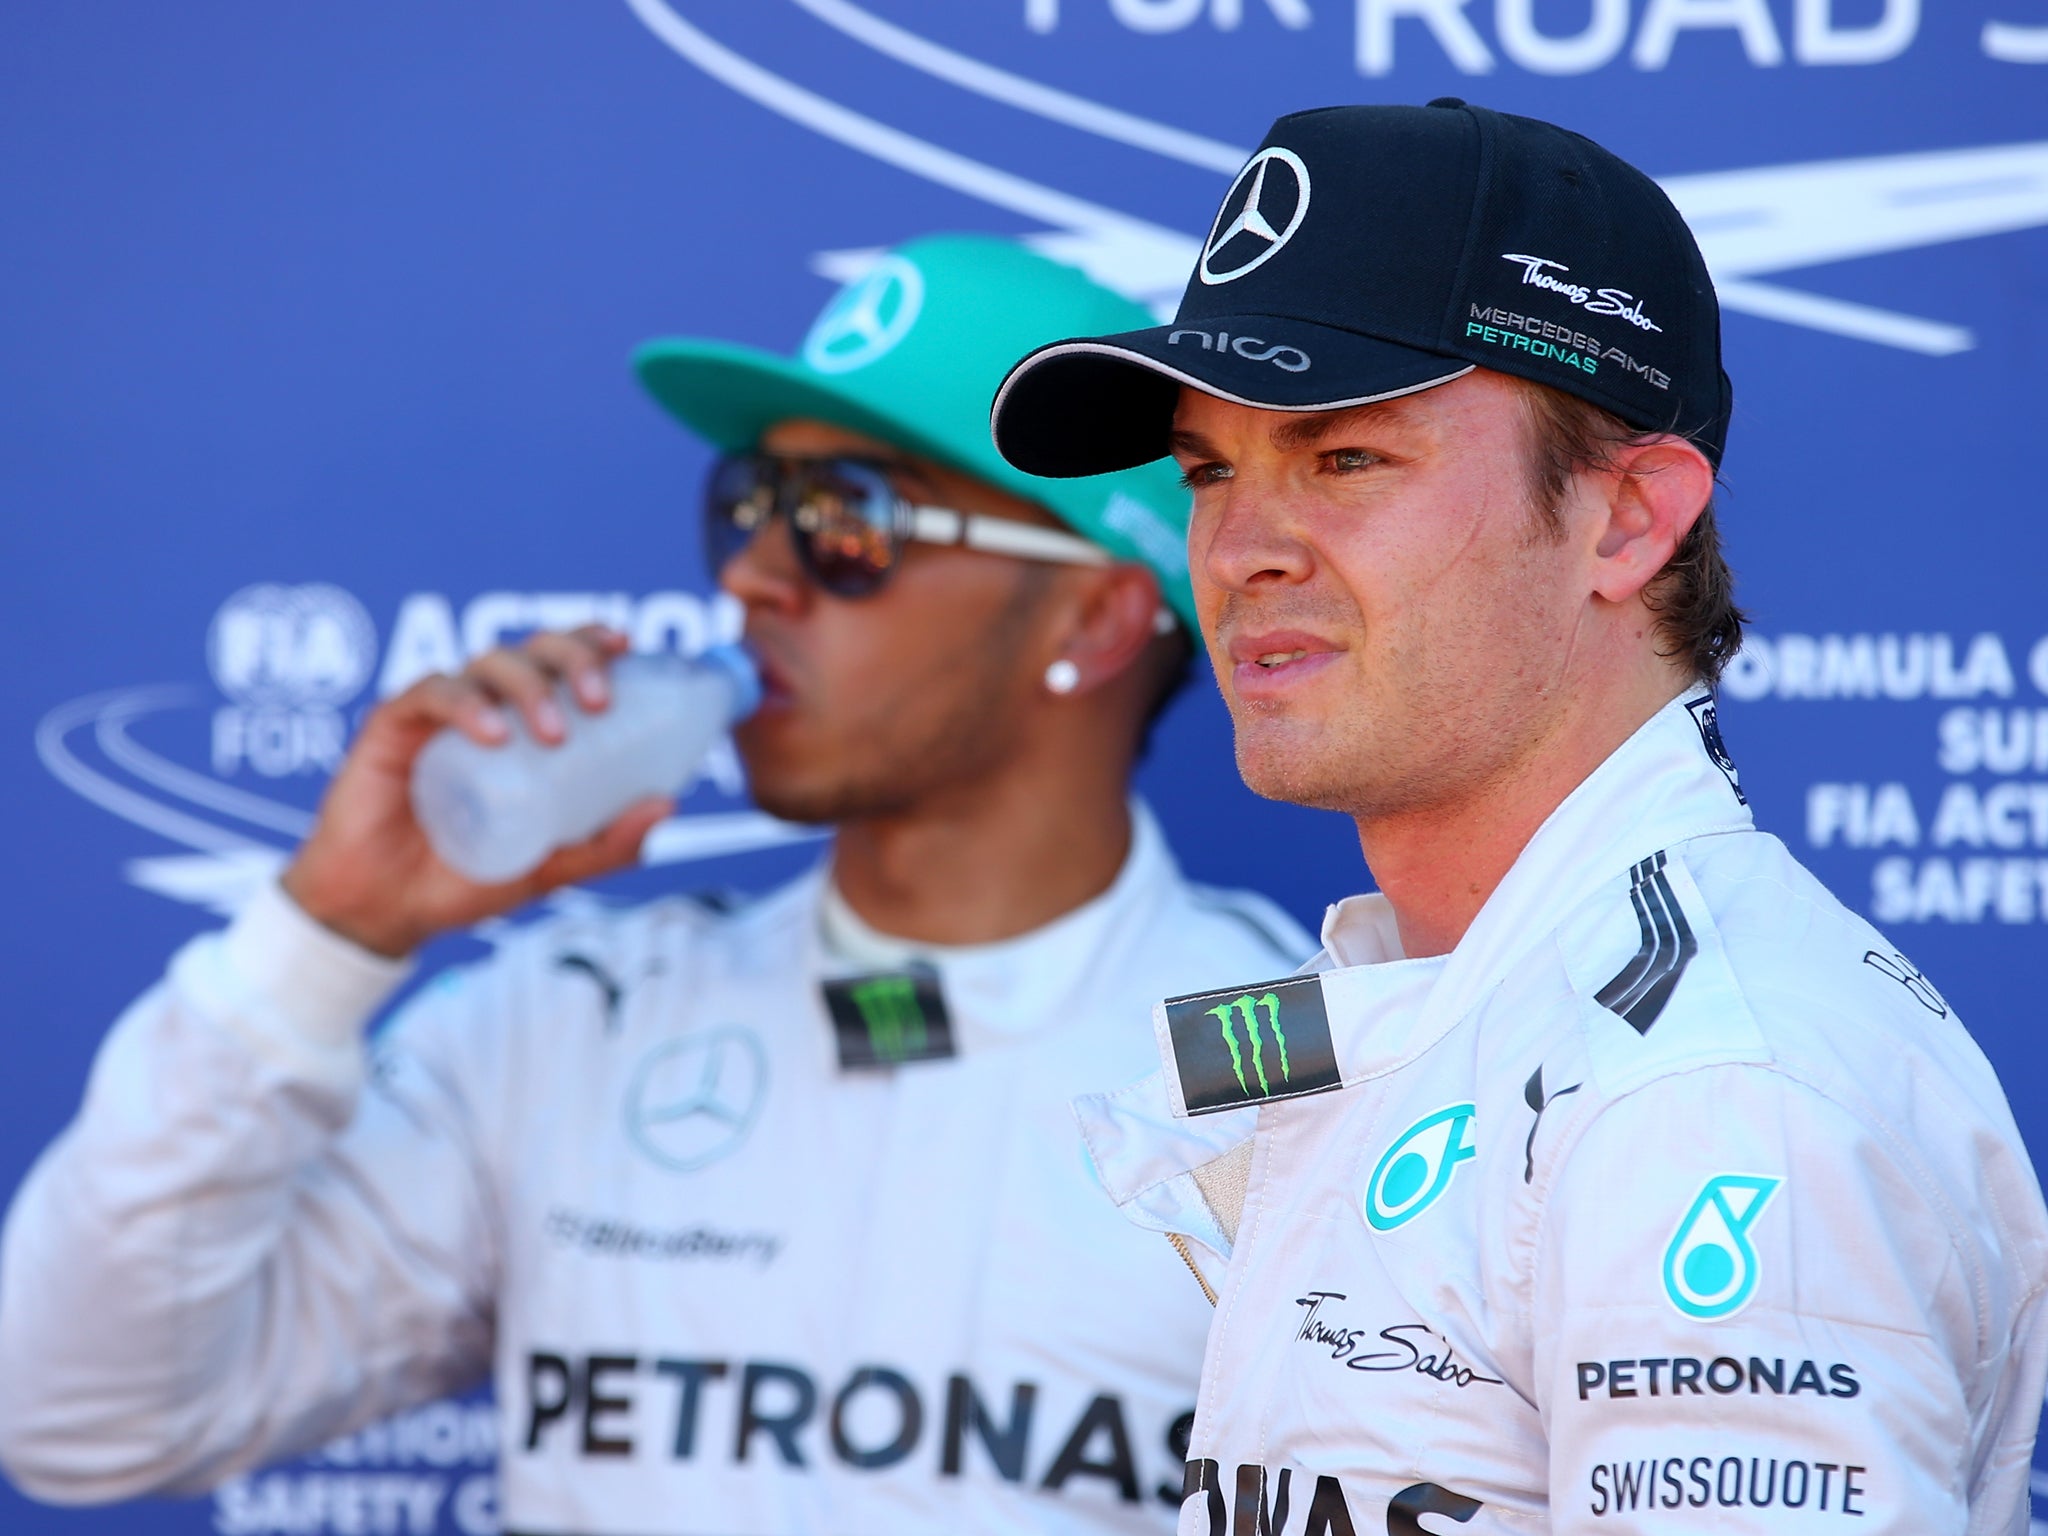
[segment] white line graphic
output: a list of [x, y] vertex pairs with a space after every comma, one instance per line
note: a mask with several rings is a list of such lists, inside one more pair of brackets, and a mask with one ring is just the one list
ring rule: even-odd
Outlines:
[[835, 29], [908, 66], [991, 99], [1077, 129], [1233, 177], [1249, 157], [1250, 151], [1091, 101], [1005, 71], [942, 46], [877, 17], [847, 0], [792, 0], [799, 6]]
[[2013, 145], [1801, 163], [1668, 178], [1661, 181], [1717, 267], [1745, 276], [1909, 249], [2048, 224], [2048, 141]]
[[1980, 35], [1982, 48], [1987, 56], [2004, 62], [2035, 65], [2048, 63], [2048, 26], [2023, 26], [1992, 21], [1986, 23]]
[[1967, 328], [1769, 284], [1716, 276], [1715, 291], [1725, 309], [1933, 356], [1949, 355], [1973, 348], [1976, 339]]
[[[245, 835], [158, 800], [85, 763], [68, 739], [86, 728], [108, 762], [150, 787], [188, 804], [284, 835], [293, 845], [310, 831], [314, 817], [301, 809], [248, 792], [165, 759], [134, 740], [127, 727], [140, 716], [198, 705], [197, 692], [180, 685], [158, 685], [110, 691], [78, 699], [50, 710], [36, 726], [35, 745], [42, 764], [68, 789], [123, 820], [191, 851], [131, 859], [123, 870], [134, 885], [230, 916], [285, 865], [289, 847]], [[756, 809], [671, 817], [650, 832], [641, 861], [644, 866], [690, 862], [769, 849], [823, 838], [824, 829], [784, 822]]]
[[[1665, 178], [1662, 184], [1695, 230], [1725, 309], [1937, 357], [1968, 350], [1975, 339], [1966, 327], [1756, 281], [1760, 277], [1820, 264], [2048, 225], [2048, 141], [1766, 167]], [[643, 24], [692, 64], [766, 108], [863, 153], [972, 197], [1052, 226], [1027, 241], [1132, 297], [1157, 305], [1180, 292], [1199, 250], [1193, 238], [1016, 176], [852, 111], [773, 73], [706, 35], [663, 0], [626, 0]], [[811, 16], [902, 64], [1022, 111], [1207, 169], [1233, 174], [1250, 152], [1039, 84], [929, 41], [844, 0], [791, 0]]]
[[643, 847], [642, 863], [649, 866], [702, 860], [821, 839], [829, 834], [825, 828], [784, 822], [757, 810], [672, 817], [654, 828]]
[[35, 742], [39, 758], [56, 778], [84, 798], [119, 817], [178, 844], [206, 853], [229, 854], [265, 848], [264, 844], [160, 804], [88, 768], [71, 751], [64, 738], [72, 731], [110, 715], [125, 719], [141, 713], [193, 703], [191, 691], [173, 686], [114, 691], [85, 697], [52, 710], [36, 725]]
[[139, 705], [133, 697], [104, 708], [95, 721], [95, 739], [106, 757], [141, 780], [189, 802], [283, 834], [297, 841], [310, 833], [314, 818], [309, 812], [246, 792], [171, 762], [141, 746], [126, 733], [129, 720], [160, 707], [145, 697]]
[[1963, 350], [1974, 344], [1967, 329], [1739, 280], [1754, 276], [2048, 225], [2048, 143], [2025, 144], [1816, 162], [1669, 178], [1662, 183], [1696, 234], [1727, 307], [1938, 355]]
[[944, 186], [1079, 237], [1069, 249], [1077, 263], [1104, 282], [1129, 291], [1128, 283], [1157, 289], [1156, 275], [1162, 268], [1178, 272], [1170, 286], [1177, 288], [1191, 264], [1196, 243], [1184, 234], [1032, 182], [898, 130], [805, 89], [765, 69], [714, 40], [658, 0], [626, 0], [637, 16], [657, 37], [704, 72], [776, 113], [870, 156]]

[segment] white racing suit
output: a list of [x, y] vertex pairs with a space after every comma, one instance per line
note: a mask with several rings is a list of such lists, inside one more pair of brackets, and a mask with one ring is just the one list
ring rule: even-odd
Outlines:
[[1107, 1188], [1136, 1222], [1187, 1241], [1221, 1296], [1207, 1350], [1179, 1529], [1186, 1536], [1414, 1536], [1424, 1533], [2025, 1533], [2029, 1463], [2048, 1365], [2048, 1228], [2034, 1175], [1994, 1073], [1930, 981], [1753, 825], [1705, 695], [1694, 691], [1654, 717], [1553, 812], [1449, 956], [1406, 960], [1384, 897], [1358, 897], [1332, 909], [1311, 973], [1279, 983], [1256, 978], [1157, 1011], [1165, 1074], [1081, 1106], [1085, 1132]]
[[[1298, 965], [1314, 946], [1267, 902], [1188, 885], [1142, 810], [1129, 857], [1110, 891], [1042, 929], [999, 945], [928, 952], [935, 970], [886, 978], [836, 1025], [822, 985], [883, 949], [815, 874], [733, 914], [684, 900], [541, 923], [482, 965], [438, 977], [365, 1052], [362, 1026], [402, 973], [317, 927], [277, 892], [178, 954], [165, 980], [128, 1010], [101, 1049], [81, 1111], [23, 1184], [8, 1219], [0, 1284], [0, 1454], [27, 1492], [71, 1502], [198, 1488], [494, 1373], [503, 1416], [502, 1513], [508, 1531], [616, 1536], [932, 1532], [1155, 1532], [1171, 1526], [1209, 1310], [1166, 1243], [1127, 1226], [1103, 1198], [1072, 1131], [1071, 1095], [1153, 1059], [1145, 1015], [1160, 993]], [[843, 1068], [841, 1050], [896, 1062]]]

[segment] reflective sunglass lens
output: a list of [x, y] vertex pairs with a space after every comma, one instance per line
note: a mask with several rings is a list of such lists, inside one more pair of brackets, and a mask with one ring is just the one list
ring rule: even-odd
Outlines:
[[772, 463], [750, 456], [728, 456], [713, 464], [706, 485], [703, 534], [708, 571], [713, 577], [774, 514], [776, 493]]
[[875, 466], [851, 459], [782, 459], [767, 455], [734, 455], [720, 459], [711, 470], [706, 487], [704, 533], [707, 562], [715, 576], [779, 512], [789, 516], [798, 560], [812, 580], [837, 596], [858, 597], [873, 592], [894, 568], [901, 547], [895, 524], [898, 499], [886, 475]]
[[791, 520], [800, 535], [799, 548], [804, 562], [822, 586], [840, 596], [861, 596], [873, 591], [885, 579], [895, 562], [897, 543], [893, 531], [895, 496], [886, 478], [873, 468], [850, 461], [816, 461], [799, 469]]

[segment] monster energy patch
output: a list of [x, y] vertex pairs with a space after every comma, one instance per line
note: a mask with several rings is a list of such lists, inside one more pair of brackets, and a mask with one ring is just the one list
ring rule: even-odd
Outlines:
[[1168, 999], [1164, 1006], [1185, 1105], [1190, 1115], [1319, 1092], [1341, 1085], [1319, 979], [1312, 975]]
[[870, 974], [827, 980], [822, 990], [834, 1027], [841, 1068], [889, 1066], [952, 1057], [957, 1052], [936, 970], [918, 966], [903, 972]]

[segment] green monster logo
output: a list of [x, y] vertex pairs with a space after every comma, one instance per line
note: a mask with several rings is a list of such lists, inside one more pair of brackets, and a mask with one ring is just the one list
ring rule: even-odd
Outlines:
[[864, 1023], [875, 1058], [883, 1062], [899, 1062], [916, 1057], [926, 1048], [927, 1023], [918, 998], [915, 978], [890, 974], [856, 982], [847, 990]]
[[1276, 993], [1268, 992], [1259, 996], [1245, 994], [1223, 1004], [1207, 1009], [1205, 1013], [1218, 1019], [1240, 1089], [1248, 1096], [1251, 1091], [1245, 1075], [1243, 1055], [1234, 1023], [1241, 1018], [1249, 1038], [1253, 1070], [1257, 1078], [1261, 1096], [1269, 1096], [1272, 1091], [1265, 1068], [1263, 1041], [1260, 1030], [1259, 1011], [1265, 1009], [1267, 1023], [1278, 1049], [1280, 1079], [1285, 1082], [1291, 1079], [1285, 1034], [1280, 1025], [1280, 1003]]
[[1311, 974], [1164, 999], [1162, 1007], [1184, 1102], [1188, 1114], [1219, 1112], [1246, 1105], [1273, 1107], [1285, 1100], [1341, 1087], [1320, 977]]

